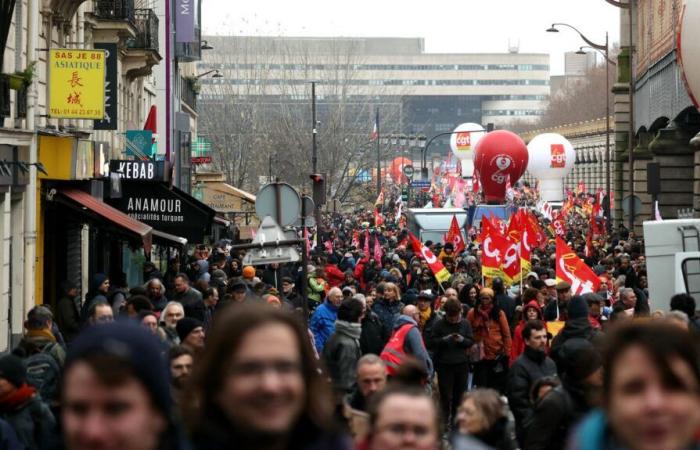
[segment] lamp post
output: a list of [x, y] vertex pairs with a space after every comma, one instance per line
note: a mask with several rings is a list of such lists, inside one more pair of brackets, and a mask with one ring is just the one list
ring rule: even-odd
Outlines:
[[[609, 73], [610, 65], [616, 65], [609, 57], [609, 39], [608, 32], [605, 33], [605, 43], [601, 45], [593, 42], [584, 35], [574, 26], [564, 23], [554, 23], [546, 31], [552, 33], [560, 32], [557, 26], [569, 28], [576, 32], [589, 47], [597, 51], [601, 52], [606, 62], [606, 89], [606, 95], [605, 99], [606, 107], [606, 131], [605, 129], [606, 137], [606, 187], [607, 193], [605, 201], [608, 213], [610, 216], [612, 205], [610, 204], [611, 184], [611, 170], [610, 163], [611, 159], [610, 148], [610, 96]], [[576, 53], [579, 54], [585, 53], [582, 46]], [[608, 228], [610, 231], [611, 223], [608, 219]], [[630, 165], [630, 178], [632, 170]]]
[[427, 178], [425, 170], [427, 170], [426, 165], [426, 158], [427, 152], [430, 146], [435, 139], [439, 137], [460, 133], [462, 131], [453, 131], [447, 132], [440, 133], [432, 137], [428, 140], [426, 145], [422, 149], [421, 154], [421, 178]]

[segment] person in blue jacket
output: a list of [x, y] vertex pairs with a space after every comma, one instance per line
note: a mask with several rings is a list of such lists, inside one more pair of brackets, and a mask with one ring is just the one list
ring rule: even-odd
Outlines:
[[326, 341], [334, 333], [338, 307], [344, 298], [342, 292], [339, 288], [335, 287], [329, 290], [326, 300], [319, 306], [315, 310], [311, 318], [309, 327], [314, 337], [314, 343], [319, 354], [321, 354]]

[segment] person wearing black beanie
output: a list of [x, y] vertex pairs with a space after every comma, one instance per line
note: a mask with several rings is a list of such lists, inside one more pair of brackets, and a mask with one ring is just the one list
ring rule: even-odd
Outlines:
[[573, 338], [568, 340], [563, 344], [560, 352], [561, 360], [560, 371], [562, 383], [547, 394], [536, 404], [532, 418], [529, 422], [522, 448], [553, 449], [563, 449], [572, 426], [578, 422], [598, 403], [603, 382], [602, 369], [602, 358], [599, 352], [592, 343], [585, 339], [579, 338]]
[[[133, 450], [183, 449], [183, 440], [173, 420], [168, 368], [158, 339], [142, 327], [126, 322], [117, 322], [89, 328], [74, 341], [67, 356], [63, 382], [62, 422], [66, 449], [101, 448], [108, 445], [114, 448], [127, 448]], [[115, 405], [119, 405], [119, 414], [114, 413]]]
[[597, 345], [602, 337], [602, 333], [592, 327], [588, 317], [588, 306], [584, 298], [580, 296], [574, 296], [569, 302], [567, 309], [568, 315], [568, 319], [561, 331], [552, 341], [550, 357], [557, 363], [558, 372], [562, 374], [562, 359], [560, 352], [563, 345], [569, 340], [575, 338], [583, 339]]
[[196, 319], [190, 317], [186, 317], [177, 322], [176, 329], [182, 345], [190, 349], [193, 353], [198, 354], [204, 349], [204, 343], [205, 333], [202, 322]]

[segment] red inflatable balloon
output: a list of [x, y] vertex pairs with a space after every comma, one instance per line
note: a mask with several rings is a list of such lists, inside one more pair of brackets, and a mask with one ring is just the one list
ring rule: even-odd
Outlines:
[[506, 183], [510, 179], [510, 184], [514, 185], [526, 170], [528, 163], [528, 153], [526, 144], [519, 136], [512, 132], [504, 130], [496, 130], [485, 135], [477, 143], [474, 155], [474, 164], [475, 172], [478, 176], [484, 193], [485, 201], [489, 203], [504, 203]]

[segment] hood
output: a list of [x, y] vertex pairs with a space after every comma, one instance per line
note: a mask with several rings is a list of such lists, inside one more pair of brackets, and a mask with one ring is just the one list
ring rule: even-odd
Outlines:
[[362, 329], [360, 323], [353, 323], [341, 320], [337, 320], [335, 323], [335, 327], [336, 333], [341, 334], [356, 340], [360, 339]]
[[405, 315], [399, 315], [395, 322], [394, 329], [395, 330], [406, 324], [411, 324], [417, 326], [417, 324], [415, 320], [409, 316]]
[[544, 319], [543, 313], [541, 308], [537, 301], [535, 300], [531, 300], [523, 309], [523, 322], [527, 321], [526, 317], [525, 310], [529, 308], [534, 308], [537, 310], [538, 314], [539, 320], [543, 321]]

